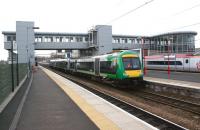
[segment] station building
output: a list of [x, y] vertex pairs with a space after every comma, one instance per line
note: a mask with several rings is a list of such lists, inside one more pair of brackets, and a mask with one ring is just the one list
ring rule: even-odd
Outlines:
[[[86, 33], [70, 33], [48, 32], [34, 32], [34, 22], [18, 21], [16, 23], [16, 31], [3, 31], [2, 33], [4, 36], [4, 47], [7, 51], [11, 49], [11, 40], [18, 55], [21, 55], [19, 61], [23, 62], [27, 62], [27, 59], [30, 59], [31, 62], [34, 63], [34, 50], [60, 50], [66, 50], [64, 51], [70, 55], [67, 56], [85, 56], [98, 55], [112, 52], [117, 50], [136, 49], [144, 49], [144, 55], [153, 55], [169, 53], [173, 53], [190, 54], [195, 52], [195, 37], [198, 33], [193, 31], [188, 31], [172, 32], [160, 34], [152, 36], [123, 35], [118, 35], [112, 34], [112, 26], [106, 25], [98, 25], [91, 29]], [[78, 54], [72, 54], [76, 52]]]
[[183, 54], [188, 53], [190, 54], [195, 52], [195, 37], [197, 34], [196, 32], [190, 31], [183, 31], [181, 32], [174, 32], [161, 34], [150, 37], [149, 38], [149, 47], [148, 49], [150, 53], [148, 54], [151, 55], [163, 53], [181, 53]]

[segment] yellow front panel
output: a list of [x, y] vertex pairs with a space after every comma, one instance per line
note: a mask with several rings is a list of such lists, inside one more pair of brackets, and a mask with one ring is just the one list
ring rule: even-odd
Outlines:
[[127, 54], [122, 56], [124, 58], [126, 58], [137, 57], [139, 56], [131, 54]]
[[125, 73], [130, 77], [137, 77], [141, 76], [142, 72], [141, 70], [126, 70]]

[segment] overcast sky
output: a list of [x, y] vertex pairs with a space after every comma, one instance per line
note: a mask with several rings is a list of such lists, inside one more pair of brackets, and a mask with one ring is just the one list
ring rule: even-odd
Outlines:
[[[143, 4], [150, 0], [0, 0], [0, 31], [15, 31], [16, 27], [16, 21], [35, 21], [35, 26], [39, 26], [41, 32], [65, 32], [82, 33], [86, 33], [92, 26], [100, 24], [107, 24], [112, 25], [113, 34], [134, 35], [146, 35], [148, 36], [167, 32], [180, 31], [195, 31], [199, 33], [196, 37], [196, 47], [200, 47], [200, 27], [200, 0], [156, 0], [129, 14], [111, 23], [109, 23], [111, 20], [133, 9], [138, 7]], [[3, 36], [1, 33], [0, 38], [0, 59], [7, 59], [7, 51], [4, 50]], [[194, 26], [187, 26], [192, 25]]]

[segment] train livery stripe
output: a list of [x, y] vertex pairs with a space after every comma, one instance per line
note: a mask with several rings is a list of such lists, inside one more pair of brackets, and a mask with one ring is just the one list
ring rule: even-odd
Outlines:
[[99, 129], [104, 130], [119, 130], [120, 128], [114, 123], [109, 119], [106, 117], [101, 113], [96, 110], [93, 106], [89, 104], [79, 95], [73, 90], [70, 88], [68, 84], [66, 84], [64, 80], [61, 79], [64, 77], [61, 77], [54, 73], [42, 67], [43, 71], [61, 88], [73, 101], [74, 101], [85, 114], [96, 124]]

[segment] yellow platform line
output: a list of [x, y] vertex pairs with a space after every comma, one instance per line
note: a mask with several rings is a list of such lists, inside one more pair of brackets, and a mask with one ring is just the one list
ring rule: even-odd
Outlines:
[[69, 87], [69, 85], [64, 84], [64, 82], [58, 78], [58, 76], [53, 72], [49, 71], [49, 70], [42, 67], [41, 67], [44, 72], [62, 89], [79, 107], [96, 125], [99, 129], [104, 130], [119, 130], [120, 128], [112, 121], [106, 117], [105, 116], [105, 115], [96, 110], [93, 106], [89, 104], [82, 98], [73, 90]]

